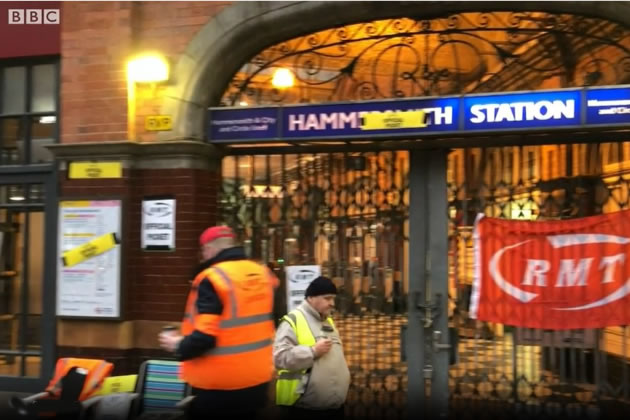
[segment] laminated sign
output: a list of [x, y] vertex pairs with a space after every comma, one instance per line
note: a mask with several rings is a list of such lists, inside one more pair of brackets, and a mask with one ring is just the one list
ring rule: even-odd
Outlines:
[[297, 307], [304, 299], [305, 292], [309, 284], [316, 278], [321, 275], [321, 269], [319, 265], [306, 266], [302, 265], [300, 266], [287, 266], [286, 271], [287, 308], [287, 312], [289, 312]]
[[530, 328], [558, 330], [565, 329], [599, 328], [630, 324], [630, 210], [578, 219], [546, 221], [522, 221], [488, 218], [480, 215], [475, 223], [474, 236], [475, 273], [470, 312], [472, 317], [480, 320]]
[[66, 317], [116, 318], [120, 317], [120, 272], [122, 231], [121, 226], [121, 200], [82, 200], [80, 201], [61, 201], [59, 205], [59, 218], [57, 284], [57, 315]]
[[146, 250], [171, 250], [175, 249], [175, 228], [176, 200], [171, 197], [164, 198], [144, 199], [142, 203], [141, 238], [141, 247]]

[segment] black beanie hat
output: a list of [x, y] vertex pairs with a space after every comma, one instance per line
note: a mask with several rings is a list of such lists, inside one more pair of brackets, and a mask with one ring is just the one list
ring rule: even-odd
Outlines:
[[323, 276], [319, 276], [310, 283], [305, 292], [305, 298], [324, 295], [331, 294], [337, 294], [337, 289], [335, 285], [332, 280], [328, 278]]

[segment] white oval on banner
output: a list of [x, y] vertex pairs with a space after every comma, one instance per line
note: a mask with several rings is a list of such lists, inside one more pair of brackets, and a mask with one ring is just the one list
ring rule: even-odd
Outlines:
[[[522, 246], [530, 241], [528, 240], [501, 248], [491, 258], [489, 262], [489, 273], [496, 285], [507, 294], [524, 303], [528, 303], [538, 297], [538, 294], [526, 291], [517, 287], [504, 278], [499, 269], [499, 264], [503, 254], [509, 250]], [[625, 245], [630, 243], [630, 238], [612, 235], [598, 234], [567, 234], [547, 236], [547, 239], [553, 248], [556, 249], [571, 246], [597, 244], [614, 244]], [[554, 310], [571, 311], [587, 310], [603, 306], [623, 298], [630, 293], [630, 279], [629, 279], [617, 289], [611, 293], [593, 302], [586, 304], [577, 306], [561, 308], [553, 308]]]

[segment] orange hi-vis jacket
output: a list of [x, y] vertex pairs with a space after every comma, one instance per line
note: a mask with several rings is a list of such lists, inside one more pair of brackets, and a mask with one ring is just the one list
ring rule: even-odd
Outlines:
[[[273, 320], [273, 297], [278, 281], [268, 268], [249, 260], [237, 260], [220, 262], [199, 273], [193, 282], [187, 301], [186, 310], [181, 329], [182, 335], [187, 336], [195, 330], [216, 337], [216, 346], [200, 357], [183, 361], [181, 368], [181, 378], [192, 387], [209, 390], [233, 390], [251, 387], [271, 381], [273, 373], [272, 346], [275, 330]], [[210, 281], [223, 305], [222, 315], [208, 314], [198, 314], [196, 303], [198, 295], [197, 288], [206, 277]]]
[[104, 360], [96, 359], [66, 358], [62, 358], [57, 361], [53, 378], [46, 389], [53, 397], [58, 398], [61, 392], [61, 382], [63, 378], [69, 372], [72, 367], [78, 367], [87, 370], [87, 376], [81, 393], [79, 397], [79, 401], [83, 401], [93, 396], [98, 391], [104, 382], [105, 378], [109, 376], [113, 369], [113, 364]]

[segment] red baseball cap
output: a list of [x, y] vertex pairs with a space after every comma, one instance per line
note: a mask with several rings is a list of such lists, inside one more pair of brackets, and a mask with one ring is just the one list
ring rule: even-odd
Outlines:
[[202, 246], [219, 238], [227, 237], [235, 238], [235, 235], [231, 228], [227, 226], [215, 226], [207, 229], [202, 233], [199, 239], [201, 247]]

